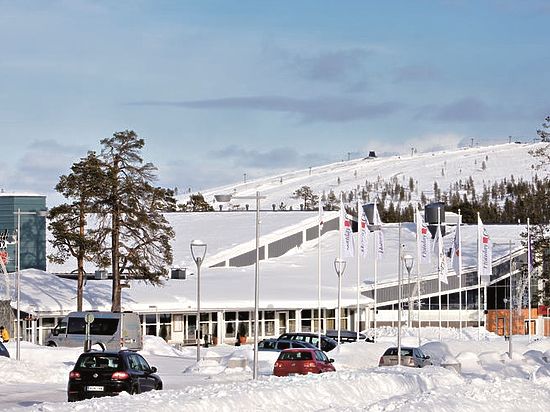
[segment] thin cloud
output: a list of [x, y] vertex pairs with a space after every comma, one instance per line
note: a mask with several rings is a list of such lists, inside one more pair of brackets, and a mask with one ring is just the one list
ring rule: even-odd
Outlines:
[[236, 165], [244, 167], [250, 167], [269, 170], [293, 167], [305, 167], [311, 165], [312, 162], [316, 164], [328, 160], [324, 155], [311, 153], [307, 154], [301, 154], [292, 148], [277, 148], [263, 152], [255, 150], [248, 150], [242, 147], [235, 145], [231, 145], [219, 150], [211, 151], [211, 157], [229, 159]]
[[394, 74], [394, 83], [422, 82], [430, 82], [438, 80], [442, 77], [439, 71], [432, 67], [424, 65], [412, 65], [402, 67], [396, 70]]
[[[54, 192], [54, 188], [57, 183], [60, 175], [69, 173], [71, 165], [80, 158], [85, 156], [87, 151], [84, 147], [73, 145], [66, 145], [53, 140], [35, 140], [29, 144], [26, 150], [16, 162], [14, 171], [6, 176], [0, 184], [8, 191], [15, 190], [20, 190], [48, 194]], [[8, 186], [14, 182], [17, 182], [17, 188]]]
[[298, 115], [303, 121], [312, 122], [346, 122], [384, 117], [394, 113], [401, 108], [402, 104], [394, 102], [370, 103], [355, 99], [335, 97], [320, 97], [307, 99], [279, 96], [248, 96], [246, 97], [232, 97], [187, 101], [145, 101], [129, 103], [129, 105], [144, 106], [178, 107], [192, 109], [245, 110], [251, 110], [277, 112]]
[[290, 58], [289, 66], [297, 72], [303, 78], [316, 81], [331, 82], [341, 82], [356, 78], [358, 72], [363, 72], [367, 58], [371, 53], [363, 49], [355, 48], [356, 49], [336, 50], [322, 52], [315, 55], [295, 55]]
[[451, 103], [440, 108], [434, 115], [434, 119], [440, 121], [449, 121], [453, 122], [458, 121], [483, 121], [488, 119], [490, 115], [490, 110], [486, 103], [479, 99], [474, 97], [467, 97]]
[[465, 97], [446, 104], [431, 104], [420, 107], [417, 111], [415, 118], [420, 120], [427, 119], [442, 122], [478, 122], [487, 120], [495, 115], [495, 111], [488, 106], [484, 101], [476, 97]]

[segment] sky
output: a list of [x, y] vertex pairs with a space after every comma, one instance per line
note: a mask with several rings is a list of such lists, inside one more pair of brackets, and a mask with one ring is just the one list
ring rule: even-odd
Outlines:
[[409, 153], [412, 147], [422, 151], [466, 145], [513, 140], [532, 141], [549, 110], [547, 89], [550, 33], [546, 30], [550, 6], [543, 0], [509, 1], [422, 0], [416, 1], [236, 1], [94, 1], [74, 0], [13, 2], [0, 0], [0, 137], [4, 154], [0, 169], [0, 189], [7, 191], [30, 191], [50, 195], [60, 175], [90, 150], [101, 150], [99, 141], [129, 128], [145, 139], [144, 159], [158, 166], [158, 185], [194, 191], [273, 174], [364, 156], [372, 149], [380, 153]]

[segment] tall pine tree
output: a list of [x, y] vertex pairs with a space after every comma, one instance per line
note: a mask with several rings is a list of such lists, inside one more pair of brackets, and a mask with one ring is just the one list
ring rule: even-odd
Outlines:
[[126, 131], [114, 133], [113, 137], [101, 140], [102, 147], [101, 158], [106, 177], [103, 194], [97, 199], [100, 207], [100, 227], [103, 234], [110, 237], [112, 280], [112, 311], [121, 311], [121, 279], [124, 274], [128, 278], [138, 278], [157, 285], [167, 273], [167, 269], [172, 262], [172, 251], [170, 242], [175, 233], [161, 212], [175, 208], [175, 201], [171, 190], [156, 187], [152, 184], [156, 179], [156, 169], [153, 164], [143, 162], [141, 152], [145, 142], [133, 131]]
[[95, 260], [101, 267], [102, 261], [101, 245], [102, 240], [94, 230], [87, 230], [87, 219], [94, 211], [95, 199], [101, 189], [104, 176], [100, 161], [94, 152], [90, 152], [86, 158], [82, 158], [79, 162], [73, 164], [70, 174], [61, 176], [55, 189], [71, 202], [52, 207], [49, 213], [49, 229], [54, 237], [50, 242], [53, 247], [53, 253], [48, 256], [49, 260], [56, 263], [63, 264], [71, 257], [76, 258], [77, 284], [77, 311], [82, 310], [85, 275], [84, 262]]

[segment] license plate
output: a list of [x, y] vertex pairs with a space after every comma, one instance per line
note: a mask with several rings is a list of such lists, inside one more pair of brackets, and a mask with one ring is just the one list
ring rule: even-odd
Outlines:
[[88, 391], [99, 392], [104, 391], [104, 387], [102, 386], [87, 386], [86, 389]]

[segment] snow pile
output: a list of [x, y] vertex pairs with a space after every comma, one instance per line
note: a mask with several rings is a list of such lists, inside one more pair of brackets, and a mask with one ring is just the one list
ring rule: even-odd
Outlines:
[[[423, 368], [377, 367], [379, 358], [388, 347], [396, 345], [396, 330], [392, 328], [380, 329], [377, 343], [359, 342], [341, 345], [328, 353], [336, 368], [335, 373], [279, 378], [272, 376], [272, 368], [278, 352], [259, 352], [260, 375], [256, 381], [252, 380], [253, 348], [250, 344], [241, 346], [221, 345], [200, 349], [201, 361], [196, 363], [196, 347], [174, 348], [159, 338], [146, 336], [143, 353], [151, 365], [157, 366], [166, 390], [133, 396], [125, 394], [112, 398], [100, 398], [70, 404], [65, 402], [67, 375], [81, 349], [39, 347], [26, 343], [22, 345], [22, 361], [0, 358], [0, 371], [3, 377], [0, 394], [3, 400], [3, 410], [62, 411], [130, 410], [147, 411], [157, 408], [165, 411], [231, 411], [237, 409], [265, 411], [367, 410], [448, 411], [482, 410], [487, 411], [550, 410], [550, 364], [545, 359], [550, 353], [550, 339], [544, 338], [531, 342], [525, 337], [514, 337], [512, 359], [508, 354], [508, 341], [490, 334], [480, 334], [481, 340], [477, 340], [477, 330], [462, 334], [462, 339], [455, 339], [457, 330], [442, 329], [443, 341], [429, 339], [431, 328], [422, 331], [422, 349], [433, 358], [435, 365]], [[418, 329], [405, 329], [403, 342], [418, 342]], [[462, 365], [461, 372], [442, 368], [436, 365], [454, 360]], [[13, 357], [15, 346], [10, 342], [7, 346]]]

